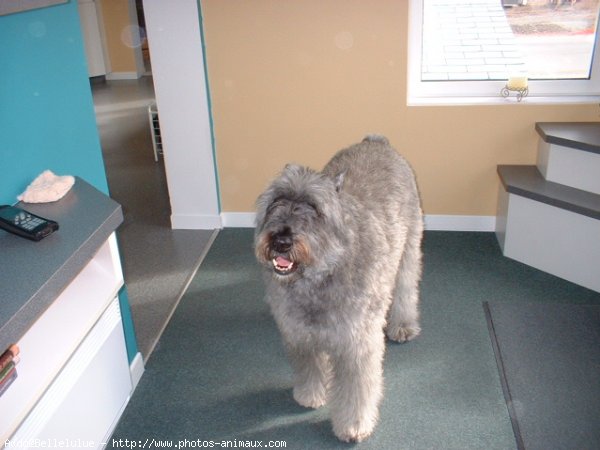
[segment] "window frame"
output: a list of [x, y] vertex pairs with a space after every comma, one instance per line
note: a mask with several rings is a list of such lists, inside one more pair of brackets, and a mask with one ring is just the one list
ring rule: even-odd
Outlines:
[[[484, 104], [504, 104], [516, 102], [516, 95], [505, 98], [500, 95], [500, 91], [506, 85], [506, 80], [430, 81], [421, 81], [423, 30], [423, 0], [409, 0], [408, 26], [407, 97], [407, 105]], [[600, 23], [597, 28], [590, 75], [590, 79], [546, 80], [528, 80], [528, 95], [519, 103], [528, 104], [596, 103], [600, 103]]]

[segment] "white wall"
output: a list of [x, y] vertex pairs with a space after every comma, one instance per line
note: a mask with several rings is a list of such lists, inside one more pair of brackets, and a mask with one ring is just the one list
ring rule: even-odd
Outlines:
[[144, 0], [144, 9], [156, 98], [160, 121], [166, 171], [172, 212], [171, 221], [173, 229], [206, 229], [221, 228], [221, 224], [211, 132], [200, 25], [200, 18], [197, 0], [179, 0], [175, 3], [162, 0]]

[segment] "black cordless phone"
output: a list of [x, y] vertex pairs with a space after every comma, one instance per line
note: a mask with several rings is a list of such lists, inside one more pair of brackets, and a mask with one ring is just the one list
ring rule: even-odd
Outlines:
[[35, 241], [39, 241], [59, 228], [58, 223], [54, 221], [37, 216], [27, 211], [14, 206], [2, 205], [0, 208], [0, 228], [12, 233]]

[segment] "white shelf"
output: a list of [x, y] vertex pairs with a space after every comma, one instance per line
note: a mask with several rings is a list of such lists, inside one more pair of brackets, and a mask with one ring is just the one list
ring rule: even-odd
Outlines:
[[20, 362], [17, 366], [18, 377], [0, 399], [0, 441], [3, 442], [11, 436], [42, 397], [112, 301], [116, 296], [123, 283], [122, 275], [116, 254], [116, 243], [114, 233], [100, 248], [92, 259], [18, 342], [20, 350]]

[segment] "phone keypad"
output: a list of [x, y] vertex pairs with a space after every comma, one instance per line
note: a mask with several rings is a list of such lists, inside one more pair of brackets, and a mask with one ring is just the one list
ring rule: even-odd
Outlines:
[[15, 216], [14, 221], [15, 225], [16, 225], [28, 230], [32, 230], [34, 229], [44, 222], [44, 221], [25, 212], [21, 212]]

